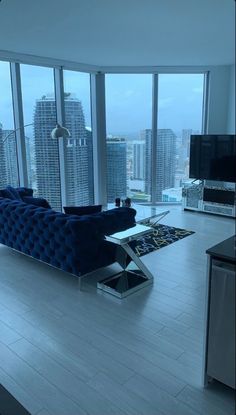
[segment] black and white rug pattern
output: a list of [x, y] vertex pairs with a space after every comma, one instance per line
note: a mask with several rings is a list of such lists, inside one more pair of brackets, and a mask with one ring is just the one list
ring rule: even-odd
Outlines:
[[135, 241], [130, 242], [131, 248], [135, 251], [136, 255], [140, 257], [147, 254], [159, 249], [195, 233], [194, 231], [187, 230], [185, 229], [167, 226], [167, 225], [158, 224], [156, 225], [152, 225], [153, 230], [151, 233], [136, 239]]

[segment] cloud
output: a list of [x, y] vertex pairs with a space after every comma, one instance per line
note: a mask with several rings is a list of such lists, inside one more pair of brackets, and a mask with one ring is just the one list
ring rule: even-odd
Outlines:
[[198, 93], [202, 93], [203, 92], [203, 88], [201, 87], [196, 87], [192, 89], [193, 92]]
[[131, 90], [126, 90], [124, 94], [125, 97], [128, 98], [134, 95], [135, 93], [135, 91], [130, 89]]
[[158, 106], [160, 109], [164, 109], [170, 107], [173, 102], [174, 102], [175, 98], [173, 97], [168, 97], [166, 98], [160, 98], [158, 101]]

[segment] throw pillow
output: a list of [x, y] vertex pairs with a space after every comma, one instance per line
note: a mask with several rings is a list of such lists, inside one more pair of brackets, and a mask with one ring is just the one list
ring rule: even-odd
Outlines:
[[18, 200], [22, 201], [21, 197], [20, 196], [17, 191], [13, 187], [9, 186], [5, 187], [7, 188], [1, 190], [1, 197], [7, 198], [13, 200]]
[[34, 206], [42, 207], [47, 209], [51, 209], [51, 207], [47, 200], [43, 198], [32, 197], [30, 196], [26, 196], [22, 198], [25, 203], [36, 205]]
[[5, 189], [9, 190], [13, 197], [13, 199], [19, 200], [22, 201], [22, 199], [20, 195], [16, 189], [11, 186], [7, 186], [7, 188]]
[[12, 194], [6, 189], [1, 189], [0, 192], [0, 197], [5, 198], [13, 199], [12, 198]]
[[0, 192], [0, 197], [7, 197], [5, 194], [4, 189], [1, 189]]
[[24, 187], [19, 187], [17, 188], [16, 189], [18, 193], [19, 193], [22, 198], [26, 196], [33, 196], [33, 189]]
[[75, 206], [69, 206], [63, 207], [65, 213], [67, 214], [71, 214], [80, 216], [84, 215], [88, 215], [101, 212], [102, 209], [102, 205], [92, 205], [90, 206], [83, 206], [79, 207]]

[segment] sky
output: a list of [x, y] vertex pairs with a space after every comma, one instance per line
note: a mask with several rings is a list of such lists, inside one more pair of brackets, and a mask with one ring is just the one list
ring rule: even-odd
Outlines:
[[[105, 77], [106, 93], [106, 112], [107, 134], [120, 135], [129, 135], [135, 138], [139, 138], [139, 132], [144, 129], [151, 128], [152, 104], [152, 74], [110, 74]], [[204, 74], [160, 74], [158, 88], [158, 128], [171, 128], [175, 132], [179, 132], [183, 129], [191, 129], [201, 131], [203, 90]], [[54, 94], [53, 77], [53, 69], [29, 65], [21, 65], [21, 74], [24, 120], [25, 125], [33, 122], [34, 107], [36, 100], [47, 94]], [[89, 74], [70, 71], [64, 71], [64, 86], [65, 92], [72, 92], [81, 100], [85, 116], [86, 126], [91, 126], [90, 97], [90, 87]], [[13, 118], [9, 66], [8, 62], [0, 62], [0, 121], [5, 129], [13, 129]], [[33, 128], [27, 127], [26, 135], [30, 136]]]
[[[151, 128], [152, 106], [152, 75], [106, 75], [106, 96], [107, 118], [107, 130], [112, 133], [119, 130], [124, 132], [131, 133], [136, 130], [138, 132], [143, 129]], [[158, 128], [171, 128], [174, 132], [190, 128], [195, 129], [201, 129], [202, 109], [203, 83], [204, 76], [201, 74], [177, 74], [160, 74], [158, 86]]]

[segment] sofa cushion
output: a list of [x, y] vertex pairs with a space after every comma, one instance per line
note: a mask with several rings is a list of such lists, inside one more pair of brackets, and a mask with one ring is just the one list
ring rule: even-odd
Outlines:
[[11, 196], [10, 194], [8, 195], [5, 191], [5, 189], [0, 189], [0, 197], [3, 198], [9, 198], [10, 200]]
[[43, 198], [34, 197], [28, 196], [26, 196], [22, 198], [25, 203], [32, 204], [39, 207], [43, 207], [49, 209], [51, 209], [51, 207], [47, 200]]
[[5, 188], [3, 189], [1, 189], [0, 192], [0, 197], [5, 198], [7, 198], [13, 200], [13, 196], [9, 190]]
[[18, 200], [22, 201], [22, 199], [20, 195], [19, 194], [16, 189], [11, 186], [9, 186], [5, 187], [7, 188], [1, 189], [0, 194], [1, 197], [7, 198], [13, 200]]
[[22, 201], [22, 199], [16, 188], [15, 188], [11, 186], [7, 186], [7, 188], [13, 196], [13, 199]]
[[80, 216], [84, 215], [88, 215], [101, 212], [102, 208], [102, 205], [92, 205], [90, 206], [79, 206], [81, 207], [73, 206], [67, 206], [63, 207], [65, 213], [67, 214], [71, 214]]
[[17, 191], [21, 197], [22, 198], [28, 196], [33, 196], [33, 189], [24, 187], [19, 187], [15, 189], [17, 190]]

